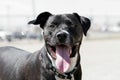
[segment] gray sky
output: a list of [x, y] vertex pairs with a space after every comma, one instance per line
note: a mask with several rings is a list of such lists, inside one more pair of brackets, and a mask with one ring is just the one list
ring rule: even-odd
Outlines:
[[[115, 23], [120, 20], [120, 0], [0, 0], [0, 29], [2, 28], [7, 29], [11, 29], [15, 27], [19, 27], [19, 28], [27, 26], [28, 21], [29, 21], [35, 18], [35, 16], [33, 14], [35, 11], [36, 15], [44, 11], [48, 11], [54, 14], [69, 13], [77, 12], [79, 15], [84, 16], [89, 16], [87, 17], [93, 16], [94, 18], [94, 21], [101, 23], [100, 24], [104, 23], [104, 21], [109, 21], [110, 24], [112, 21], [112, 25], [115, 21]], [[33, 3], [34, 1], [34, 7], [35, 9], [33, 10], [32, 2]], [[113, 17], [113, 19], [109, 20], [109, 17]], [[97, 15], [97, 18], [94, 17], [96, 17]]]
[[[34, 0], [35, 2], [35, 8], [36, 8], [35, 10], [38, 15], [41, 12], [45, 11], [49, 11], [53, 13], [62, 13], [77, 12], [82, 15], [120, 15], [120, 0]], [[0, 0], [0, 14], [7, 14], [8, 11], [8, 9], [10, 14], [34, 14], [31, 12], [33, 12], [32, 8], [31, 4], [32, 6], [32, 0]]]

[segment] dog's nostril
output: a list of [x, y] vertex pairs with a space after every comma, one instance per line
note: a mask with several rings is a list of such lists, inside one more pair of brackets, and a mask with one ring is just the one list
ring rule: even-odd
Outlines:
[[61, 40], [65, 40], [67, 37], [67, 33], [58, 33], [57, 36], [58, 39]]

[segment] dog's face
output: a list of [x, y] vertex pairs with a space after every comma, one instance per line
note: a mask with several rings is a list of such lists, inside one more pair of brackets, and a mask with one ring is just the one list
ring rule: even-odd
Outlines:
[[43, 12], [45, 13], [42, 13], [38, 16], [36, 20], [35, 20], [28, 22], [36, 25], [39, 24], [43, 30], [44, 34], [45, 44], [46, 42], [46, 47], [49, 53], [54, 60], [58, 70], [60, 70], [60, 72], [66, 72], [68, 70], [70, 63], [71, 63], [70, 58], [75, 56], [77, 52], [78, 54], [79, 52], [79, 48], [82, 40], [83, 34], [87, 35], [86, 34], [90, 26], [90, 21], [89, 19], [84, 17], [80, 17], [77, 13], [69, 14], [56, 15], [52, 15], [52, 14], [48, 12]]

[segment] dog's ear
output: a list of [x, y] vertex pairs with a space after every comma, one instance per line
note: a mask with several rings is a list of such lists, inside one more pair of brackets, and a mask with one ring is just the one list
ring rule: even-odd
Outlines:
[[79, 21], [82, 27], [84, 35], [86, 36], [87, 34], [88, 29], [90, 28], [91, 22], [88, 18], [81, 16], [80, 17], [77, 13], [73, 13], [77, 18]]
[[40, 25], [41, 29], [42, 27], [43, 29], [46, 22], [50, 15], [51, 17], [52, 14], [48, 12], [44, 12], [40, 14], [39, 14], [36, 19], [29, 22], [27, 23], [29, 24]]

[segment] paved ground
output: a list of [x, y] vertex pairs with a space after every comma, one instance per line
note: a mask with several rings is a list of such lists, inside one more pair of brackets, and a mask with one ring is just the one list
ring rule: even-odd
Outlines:
[[[81, 53], [81, 61], [83, 72], [83, 80], [120, 80], [120, 39], [113, 39], [111, 40], [85, 40], [82, 45], [81, 48], [80, 55]], [[44, 42], [35, 41], [31, 40], [27, 40], [25, 41], [21, 41], [17, 42], [19, 41], [9, 43], [7, 42], [0, 42], [0, 46], [7, 46], [5, 45], [14, 46], [28, 51], [33, 52], [40, 49], [43, 44], [44, 46]]]
[[103, 40], [101, 41], [90, 41], [84, 42], [84, 44], [82, 46], [81, 53], [82, 59], [81, 63], [82, 61], [83, 75], [83, 80], [120, 80], [120, 40]]

